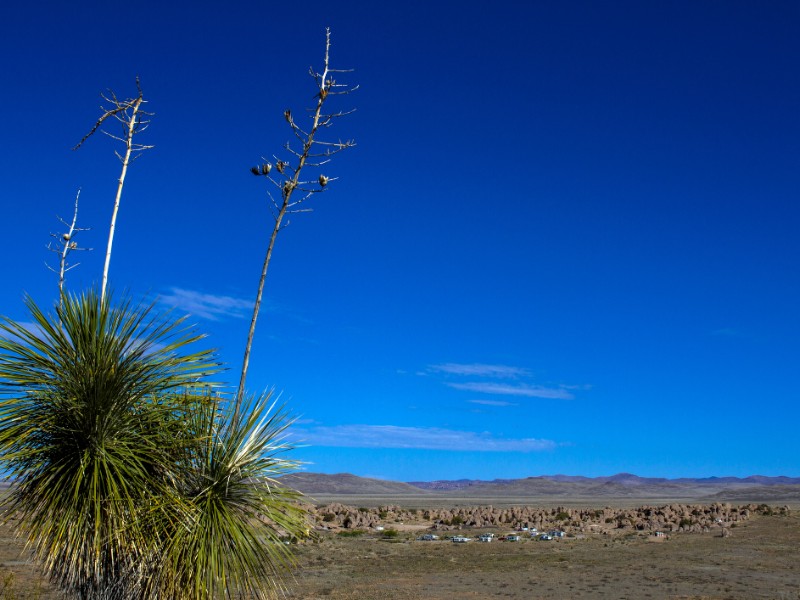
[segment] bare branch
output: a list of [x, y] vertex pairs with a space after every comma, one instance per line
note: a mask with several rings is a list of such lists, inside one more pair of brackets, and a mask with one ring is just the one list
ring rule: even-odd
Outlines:
[[95, 133], [102, 124], [108, 117], [116, 115], [116, 113], [124, 110], [124, 107], [118, 106], [114, 109], [110, 110], [106, 110], [102, 116], [98, 120], [95, 124], [93, 128], [83, 137], [77, 145], [73, 147], [73, 150], [77, 150], [89, 137]]
[[123, 138], [110, 133], [104, 130], [100, 130], [103, 134], [117, 141], [119, 141], [124, 143], [125, 139]]

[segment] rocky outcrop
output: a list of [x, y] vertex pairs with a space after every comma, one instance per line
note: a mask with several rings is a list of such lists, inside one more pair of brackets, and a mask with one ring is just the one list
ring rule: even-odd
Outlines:
[[727, 531], [754, 514], [788, 514], [788, 507], [778, 508], [753, 504], [738, 506], [718, 502], [706, 505], [696, 504], [674, 504], [628, 508], [577, 509], [568, 507], [540, 508], [529, 506], [507, 507], [480, 506], [451, 508], [410, 509], [391, 504], [374, 508], [361, 508], [335, 503], [314, 507], [311, 512], [318, 528], [366, 529], [399, 523], [427, 525], [433, 529], [446, 531], [467, 528], [536, 528], [540, 531], [558, 529], [574, 534], [606, 531], [673, 532], [707, 532], [713, 530]]

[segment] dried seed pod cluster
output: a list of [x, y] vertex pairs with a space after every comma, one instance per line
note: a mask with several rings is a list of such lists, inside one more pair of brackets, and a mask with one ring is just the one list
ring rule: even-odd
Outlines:
[[272, 166], [268, 161], [259, 166], [254, 166], [249, 169], [251, 173], [256, 176], [264, 175], [265, 176], [269, 174], [272, 168]]

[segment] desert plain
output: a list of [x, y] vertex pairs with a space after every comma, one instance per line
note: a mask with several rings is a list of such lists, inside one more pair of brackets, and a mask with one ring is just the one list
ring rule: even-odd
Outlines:
[[[370, 530], [354, 537], [344, 528], [321, 533], [317, 542], [298, 546], [299, 567], [287, 597], [309, 599], [440, 599], [451, 598], [482, 599], [497, 598], [520, 599], [571, 598], [626, 599], [762, 599], [800, 600], [800, 514], [795, 510], [775, 510], [770, 507], [730, 526], [671, 532], [657, 538], [655, 531], [618, 528], [615, 520], [604, 533], [575, 533], [548, 541], [533, 540], [527, 532], [518, 532], [508, 527], [464, 527], [441, 530], [427, 528], [431, 523], [399, 523], [380, 532]], [[446, 538], [455, 534], [472, 537], [472, 543], [454, 543]], [[478, 534], [491, 532], [498, 536], [490, 543], [477, 542]], [[520, 533], [520, 541], [511, 542], [498, 539], [510, 533]], [[424, 542], [420, 536], [434, 530], [440, 539]], [[631, 513], [630, 507], [619, 508], [619, 514]], [[385, 531], [398, 531], [387, 538]]]
[[[390, 489], [366, 495], [329, 490], [316, 496], [309, 494], [312, 536], [294, 545], [298, 565], [285, 583], [285, 597], [294, 600], [479, 599], [502, 598], [516, 600], [592, 598], [622, 600], [668, 599], [673, 600], [800, 600], [800, 503], [791, 495], [771, 504], [755, 497], [741, 501], [637, 498], [632, 496], [592, 498], [499, 496], [494, 498], [464, 494], [393, 493]], [[13, 521], [0, 526], [0, 599], [59, 598], [25, 554], [23, 543], [14, 536]], [[530, 529], [536, 525], [540, 532], [560, 528], [566, 536], [544, 541], [530, 535]], [[483, 533], [495, 533], [494, 542], [480, 543], [477, 537]], [[470, 537], [469, 543], [453, 543], [449, 538], [458, 535]], [[521, 536], [518, 541], [501, 540], [512, 533]], [[424, 534], [437, 535], [437, 540], [423, 541]]]

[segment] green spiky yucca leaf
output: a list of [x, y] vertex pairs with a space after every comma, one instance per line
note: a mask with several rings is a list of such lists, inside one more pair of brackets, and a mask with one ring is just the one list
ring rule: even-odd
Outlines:
[[268, 598], [278, 591], [293, 558], [282, 538], [302, 538], [308, 533], [307, 514], [298, 502], [299, 494], [279, 484], [274, 478], [296, 468], [296, 463], [285, 458], [284, 432], [290, 421], [283, 409], [276, 410], [268, 394], [249, 398], [242, 420], [234, 421], [231, 409], [204, 378], [220, 368], [209, 351], [186, 352], [200, 338], [181, 321], [155, 315], [153, 308], [124, 301], [116, 306], [92, 292], [77, 296], [65, 296], [54, 314], [47, 315], [28, 299], [32, 322], [23, 324], [0, 318], [0, 460], [13, 485], [6, 504], [51, 580], [69, 595], [89, 599], [209, 599], [219, 597]]
[[186, 413], [185, 390], [200, 386], [204, 376], [219, 369], [210, 351], [185, 352], [186, 347], [201, 339], [181, 322], [153, 315], [153, 308], [124, 301], [116, 307], [93, 292], [66, 296], [54, 314], [46, 315], [30, 298], [26, 302], [34, 322], [23, 325], [4, 318], [0, 323], [0, 449], [5, 472], [14, 481], [6, 506], [18, 517], [18, 525], [52, 580], [64, 590], [85, 597], [129, 596], [139, 585], [141, 565], [153, 548], [152, 530], [142, 528], [141, 509], [162, 504], [174, 486], [176, 445], [180, 446]]
[[244, 419], [234, 420], [231, 405], [220, 411], [210, 404], [202, 404], [192, 414], [192, 429], [200, 434], [183, 479], [181, 515], [171, 522], [169, 542], [162, 556], [165, 567], [160, 577], [152, 579], [159, 587], [157, 596], [175, 598], [205, 598], [224, 597], [269, 598], [282, 588], [283, 579], [293, 562], [289, 547], [282, 543], [284, 539], [307, 537], [309, 530], [306, 511], [298, 503], [300, 494], [280, 484], [275, 478], [297, 468], [297, 463], [281, 456], [291, 447], [284, 440], [285, 430], [291, 422], [282, 408], [277, 410], [268, 393], [248, 399], [244, 406]]

